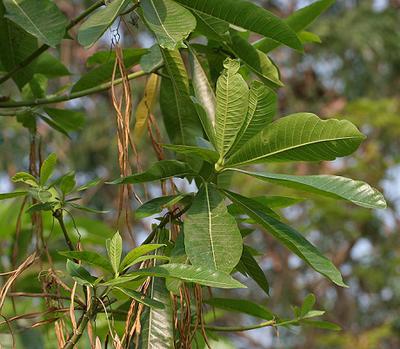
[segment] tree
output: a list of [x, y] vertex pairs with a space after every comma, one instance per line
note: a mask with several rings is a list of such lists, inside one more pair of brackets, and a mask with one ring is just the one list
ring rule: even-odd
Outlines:
[[[7, 278], [1, 290], [0, 307], [12, 312], [9, 297], [41, 297], [48, 311], [21, 316], [38, 318], [33, 327], [54, 327], [58, 348], [73, 348], [87, 332], [92, 348], [109, 344], [117, 348], [168, 348], [213, 347], [218, 333], [243, 331], [267, 327], [274, 328], [305, 325], [337, 331], [338, 325], [319, 319], [325, 311], [314, 309], [315, 297], [309, 294], [290, 318], [285, 318], [250, 300], [244, 300], [240, 292], [246, 279], [253, 279], [260, 291], [269, 294], [269, 283], [256, 258], [256, 251], [243, 240], [253, 231], [248, 227], [259, 226], [312, 269], [340, 287], [346, 287], [339, 270], [303, 235], [284, 222], [276, 210], [296, 204], [299, 199], [285, 196], [248, 197], [230, 190], [231, 176], [252, 177], [269, 184], [298, 189], [372, 209], [386, 208], [385, 200], [379, 192], [364, 182], [332, 175], [301, 175], [255, 172], [247, 166], [267, 163], [331, 161], [352, 154], [366, 138], [350, 121], [333, 119], [324, 120], [311, 113], [298, 113], [276, 119], [277, 90], [283, 85], [278, 68], [268, 54], [281, 45], [302, 52], [304, 42], [315, 41], [316, 35], [305, 30], [333, 1], [319, 0], [283, 20], [251, 2], [234, 0], [215, 1], [157, 0], [96, 2], [70, 21], [51, 0], [3, 0], [1, 18], [2, 49], [0, 55], [4, 74], [0, 79], [3, 84], [12, 79], [19, 90], [17, 98], [4, 97], [0, 103], [1, 115], [13, 116], [30, 132], [29, 171], [13, 173], [12, 180], [19, 188], [0, 195], [1, 200], [20, 198], [22, 202], [17, 219], [17, 227], [8, 260]], [[76, 210], [99, 215], [108, 213], [85, 205], [85, 192], [103, 184], [102, 178], [80, 183], [74, 172], [57, 172], [57, 155], [52, 153], [43, 160], [37, 130], [43, 122], [66, 137], [83, 126], [83, 116], [80, 112], [48, 106], [100, 93], [109, 89], [117, 124], [115, 134], [120, 178], [107, 181], [100, 191], [118, 185], [116, 230], [104, 241], [106, 256], [83, 241], [71, 212]], [[85, 63], [93, 69], [81, 76], [72, 87], [66, 86], [51, 94], [53, 79], [69, 75], [68, 69], [47, 50], [58, 45], [79, 24], [75, 40], [86, 49], [92, 47], [113, 24], [112, 50], [96, 51]], [[123, 48], [120, 43], [122, 21], [130, 29], [140, 19], [158, 42], [150, 48]], [[122, 240], [132, 232], [131, 219], [133, 198], [141, 204], [135, 211], [136, 219], [158, 214], [158, 219], [140, 245], [128, 250]], [[255, 325], [226, 327], [210, 323], [205, 312], [211, 308], [243, 313], [259, 319]], [[157, 160], [142, 169], [137, 147], [147, 131]], [[146, 81], [143, 96], [135, 111], [135, 125], [131, 134], [132, 81], [145, 77]], [[20, 276], [30, 269], [39, 275], [41, 292], [34, 293], [32, 287], [22, 286], [24, 292], [17, 293]], [[162, 194], [143, 203], [148, 191], [139, 185], [159, 181]], [[64, 246], [53, 246], [52, 227], [48, 232], [45, 226], [55, 220]], [[236, 298], [218, 297], [218, 289], [238, 289]], [[163, 142], [158, 119], [152, 114], [161, 114], [169, 143]], [[23, 212], [29, 213], [31, 228], [26, 236], [20, 228], [25, 227]], [[185, 179], [194, 190], [181, 190], [176, 179]], [[18, 316], [4, 321], [11, 333]], [[88, 231], [98, 229], [93, 219], [87, 227]], [[29, 257], [22, 260], [23, 250], [30, 252]], [[234, 273], [242, 274], [240, 281], [232, 277]], [[252, 32], [262, 37], [254, 42]], [[66, 274], [60, 272], [60, 265], [65, 265]], [[42, 267], [35, 271], [39, 259]], [[149, 157], [149, 149], [141, 149]], [[157, 101], [161, 111], [154, 109]], [[28, 339], [21, 334], [22, 343]]]

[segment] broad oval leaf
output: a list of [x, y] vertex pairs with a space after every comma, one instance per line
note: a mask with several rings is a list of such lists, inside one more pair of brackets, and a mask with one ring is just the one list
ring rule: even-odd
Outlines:
[[267, 88], [265, 85], [258, 81], [253, 81], [250, 87], [248, 109], [245, 121], [242, 127], [232, 150], [233, 151], [238, 149], [263, 129], [266, 125], [270, 124], [277, 110], [277, 97], [276, 93]]
[[240, 260], [242, 252], [242, 238], [235, 219], [228, 212], [222, 196], [219, 193], [214, 186], [208, 184], [204, 184], [194, 199], [192, 205], [187, 213], [186, 221], [184, 221], [185, 237], [185, 249], [191, 263], [195, 266], [227, 272], [230, 273]]
[[143, 11], [143, 18], [155, 35], [160, 46], [167, 49], [178, 49], [176, 48], [187, 47], [183, 42], [196, 27], [196, 20], [192, 13], [174, 1], [170, 0], [141, 0], [140, 5]]
[[365, 137], [352, 123], [346, 120], [340, 120], [334, 119], [322, 120], [313, 114], [307, 113], [299, 113], [282, 118], [269, 125], [243, 146], [240, 150], [235, 153], [226, 161], [226, 165], [234, 166], [275, 161], [275, 162], [290, 161], [314, 161], [333, 160], [337, 158], [349, 155], [357, 149]]
[[108, 184], [126, 184], [131, 183], [131, 184], [148, 182], [166, 179], [172, 177], [194, 176], [196, 174], [191, 167], [186, 163], [174, 160], [163, 160], [156, 163], [152, 166], [146, 171], [142, 173], [136, 174], [126, 177], [118, 179]]
[[240, 62], [228, 58], [224, 63], [224, 70], [217, 82], [217, 87], [216, 96], [217, 100], [216, 119], [216, 146], [221, 158], [225, 156], [232, 146], [245, 120], [248, 106], [248, 98], [249, 90], [247, 84], [243, 78], [239, 73]]
[[113, 269], [109, 261], [104, 257], [95, 252], [89, 251], [60, 251], [59, 254], [66, 257], [71, 260], [75, 259], [96, 266], [103, 268], [103, 269], [112, 273]]
[[261, 180], [272, 183], [284, 186], [302, 190], [337, 199], [347, 200], [357, 205], [368, 208], [374, 208], [379, 209], [386, 208], [386, 203], [382, 194], [365, 182], [354, 180], [345, 177], [330, 175], [318, 175], [300, 176], [281, 174], [250, 172], [236, 169], [231, 170], [249, 175]]
[[107, 240], [106, 243], [107, 250], [110, 262], [110, 263], [115, 274], [118, 274], [119, 270], [122, 253], [122, 239], [119, 233], [117, 231], [112, 238]]
[[87, 48], [92, 46], [104, 33], [113, 23], [118, 16], [126, 7], [132, 0], [115, 0], [106, 4], [108, 5], [99, 9], [90, 16], [80, 27], [78, 33], [78, 39], [79, 43]]
[[175, 0], [191, 9], [193, 9], [200, 13], [208, 15], [225, 21], [270, 38], [295, 49], [302, 50], [302, 45], [298, 38], [292, 29], [280, 19], [268, 11], [248, 1], [242, 0]]
[[272, 217], [267, 215], [258, 209], [258, 204], [252, 200], [235, 193], [227, 191], [224, 191], [225, 195], [244, 210], [248, 215], [265, 228], [273, 236], [290, 250], [303, 260], [315, 270], [326, 277], [339, 286], [346, 287], [344, 283], [340, 272], [331, 261], [321, 254], [321, 252], [298, 232], [289, 226]]
[[47, 45], [54, 47], [59, 44], [65, 35], [67, 19], [52, 0], [4, 0], [3, 2], [6, 9], [6, 17], [15, 23]]

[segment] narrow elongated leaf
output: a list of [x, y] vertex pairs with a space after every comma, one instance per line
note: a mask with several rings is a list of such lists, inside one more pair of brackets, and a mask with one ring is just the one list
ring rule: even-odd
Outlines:
[[122, 292], [129, 297], [139, 302], [140, 303], [145, 305], [151, 308], [164, 309], [166, 309], [165, 308], [164, 304], [154, 299], [147, 297], [144, 295], [138, 292], [124, 288], [120, 287], [116, 287], [114, 288]]
[[224, 191], [225, 195], [231, 199], [235, 203], [242, 207], [243, 210], [252, 218], [265, 228], [272, 235], [285, 246], [308, 264], [315, 270], [328, 278], [337, 285], [347, 287], [343, 282], [342, 277], [339, 271], [330, 260], [323, 256], [319, 250], [307, 240], [298, 232], [289, 226], [272, 217], [269, 216], [258, 210], [258, 205], [252, 200], [235, 193]]
[[81, 285], [88, 286], [92, 286], [93, 284], [96, 280], [96, 278], [90, 274], [87, 270], [78, 264], [70, 260], [67, 260], [66, 267], [66, 269], [69, 274], [75, 281]]
[[135, 116], [134, 139], [137, 142], [139, 142], [143, 135], [143, 134], [147, 127], [147, 122], [148, 118], [154, 107], [156, 100], [159, 82], [159, 76], [155, 74], [151, 74], [147, 81], [142, 100], [139, 103], [137, 107]]
[[67, 131], [75, 131], [80, 130], [83, 126], [85, 122], [85, 114], [74, 110], [64, 109], [60, 109], [45, 107], [44, 110], [48, 115], [51, 119]]
[[242, 127], [232, 150], [232, 152], [240, 148], [248, 141], [258, 133], [266, 126], [271, 123], [274, 116], [277, 110], [277, 95], [265, 86], [260, 81], [254, 81], [250, 87], [248, 109], [245, 122]]
[[282, 118], [269, 125], [248, 142], [230, 158], [226, 161], [226, 165], [235, 166], [254, 163], [292, 161], [314, 161], [333, 160], [339, 157], [347, 156], [354, 152], [365, 138], [365, 137], [353, 124], [346, 120], [338, 120], [334, 119], [322, 120], [313, 114], [305, 113], [299, 113]]
[[4, 193], [0, 193], [0, 201], [8, 199], [23, 196], [25, 196], [29, 193], [26, 191], [18, 191], [16, 192]]
[[153, 279], [150, 284], [149, 295], [153, 300], [164, 305], [163, 309], [153, 307], [145, 310], [141, 323], [142, 329], [139, 341], [139, 347], [142, 349], [157, 349], [174, 348], [174, 341], [173, 320], [171, 300], [170, 296], [165, 286], [165, 280]]
[[238, 134], [245, 120], [248, 106], [248, 98], [249, 90], [247, 84], [243, 78], [238, 72], [241, 64], [235, 60], [227, 59], [224, 63], [224, 70], [217, 83], [217, 91], [216, 95], [217, 99], [216, 122], [216, 147], [222, 159], [228, 152], [235, 141]]
[[175, 0], [182, 4], [201, 13], [220, 19], [246, 29], [270, 38], [295, 49], [302, 50], [302, 46], [296, 35], [290, 27], [277, 17], [268, 11], [248, 1], [242, 0]]
[[281, 174], [249, 172], [236, 169], [234, 171], [249, 175], [261, 180], [280, 185], [302, 190], [337, 199], [347, 200], [357, 205], [368, 208], [386, 208], [386, 203], [382, 194], [378, 191], [366, 183], [339, 176], [327, 175], [321, 175], [299, 176]]
[[166, 245], [160, 244], [146, 244], [133, 249], [125, 256], [120, 265], [119, 270], [122, 271], [131, 266], [140, 257], [147, 254], [148, 253], [156, 250]]
[[184, 223], [185, 235], [185, 249], [191, 263], [195, 266], [227, 272], [228, 273], [232, 271], [239, 261], [242, 253], [242, 238], [235, 220], [227, 211], [223, 198], [213, 186], [208, 184], [204, 184], [194, 199], [191, 207], [188, 212]]
[[182, 194], [173, 195], [158, 197], [151, 200], [145, 203], [136, 209], [135, 214], [135, 218], [140, 219], [145, 218], [161, 212], [163, 209], [171, 207], [179, 202], [183, 199], [190, 197], [192, 195]]
[[163, 62], [163, 59], [159, 44], [154, 44], [149, 50], [146, 54], [142, 56], [140, 61], [140, 65], [143, 71], [147, 73], [153, 72], [156, 68], [161, 66]]
[[172, 143], [176, 144], [191, 145], [195, 145], [196, 138], [202, 136], [202, 129], [195, 109], [192, 100], [190, 99], [189, 82], [186, 70], [181, 56], [179, 50], [171, 50], [163, 49], [162, 52], [166, 68], [169, 78], [162, 78], [160, 93], [160, 106], [163, 114], [165, 126], [169, 137]]
[[80, 27], [78, 33], [78, 40], [80, 44], [88, 48], [92, 46], [104, 33], [112, 24], [118, 16], [126, 7], [132, 0], [114, 0], [111, 2], [107, 3], [107, 5], [99, 9], [90, 16]]
[[41, 164], [40, 173], [40, 185], [44, 185], [54, 172], [57, 160], [57, 158], [56, 154], [52, 153], [44, 160], [42, 166]]
[[[71, 92], [77, 92], [85, 90], [99, 85], [106, 82], [111, 81], [113, 73], [115, 62], [115, 57], [111, 57], [107, 62], [96, 67], [91, 70], [87, 73], [81, 76], [81, 77], [74, 85], [71, 90]], [[123, 49], [123, 59], [125, 67], [128, 69], [137, 64], [139, 64], [141, 57], [148, 51], [145, 49]], [[120, 77], [120, 73], [116, 72], [116, 78]]]
[[160, 46], [167, 49], [175, 49], [186, 46], [183, 42], [196, 27], [196, 20], [192, 13], [174, 1], [170, 0], [142, 0], [140, 4], [143, 11], [143, 18], [155, 35]]
[[110, 262], [110, 263], [115, 274], [118, 274], [119, 270], [122, 253], [122, 239], [119, 233], [117, 231], [112, 238], [107, 240], [106, 243], [107, 250]]
[[129, 176], [124, 178], [118, 179], [109, 184], [123, 184], [132, 183], [130, 184], [149, 182], [153, 181], [166, 179], [172, 177], [176, 177], [191, 176], [195, 175], [195, 174], [191, 167], [188, 165], [186, 163], [174, 160], [163, 160], [158, 162], [153, 165], [145, 172]]
[[270, 311], [264, 307], [256, 303], [249, 301], [241, 299], [219, 298], [212, 298], [205, 301], [205, 303], [217, 308], [240, 313], [246, 314], [266, 320], [270, 320], [274, 318], [274, 314]]
[[66, 28], [67, 20], [66, 18], [53, 1], [49, 0], [2, 0], [6, 9], [6, 17], [21, 27], [27, 32], [31, 34], [47, 45], [54, 47], [60, 43], [64, 36]]
[[280, 79], [280, 74], [278, 69], [267, 55], [263, 52], [258, 50], [251, 45], [247, 40], [243, 38], [235, 31], [231, 31], [231, 39], [232, 43], [230, 47], [237, 57], [241, 59], [266, 85], [273, 89], [275, 89], [284, 86]]
[[[189, 262], [188, 258], [186, 254], [184, 243], [184, 231], [182, 230], [176, 239], [175, 244], [170, 254], [170, 263], [175, 264], [188, 264]], [[175, 294], [179, 295], [179, 290], [182, 284], [181, 280], [173, 278], [166, 278], [166, 286], [169, 291]]]
[[[5, 10], [1, 1], [0, 4], [0, 60], [3, 70], [7, 72], [11, 71], [15, 68], [34, 51], [37, 49], [37, 39], [28, 33], [4, 16]], [[35, 62], [31, 62], [33, 63], [13, 74], [13, 79], [20, 89], [33, 78]]]
[[192, 9], [197, 21], [196, 31], [204, 35], [208, 38], [216, 41], [220, 41], [223, 36], [228, 32], [229, 28], [229, 23], [220, 19], [206, 14], [193, 9]]
[[66, 257], [71, 260], [75, 260], [74, 259], [91, 264], [92, 265], [100, 267], [107, 271], [112, 272], [113, 272], [113, 269], [109, 261], [104, 257], [95, 252], [89, 251], [60, 251], [59, 254]]
[[[286, 19], [284, 21], [289, 27], [293, 29], [296, 33], [300, 33], [303, 29], [307, 28], [314, 20], [331, 6], [334, 4], [335, 0], [319, 0], [295, 12]], [[279, 42], [272, 40], [268, 38], [264, 38], [255, 43], [254, 46], [258, 49], [266, 53], [272, 50], [280, 45]]]
[[53, 78], [58, 77], [71, 75], [68, 69], [63, 65], [61, 61], [49, 53], [45, 52], [40, 55], [36, 61], [35, 66], [35, 74], [41, 74], [49, 78]]
[[191, 282], [206, 286], [229, 289], [234, 288], [245, 288], [245, 286], [233, 278], [228, 274], [223, 272], [184, 264], [166, 264], [151, 268], [138, 270], [131, 273], [132, 276], [152, 276], [165, 278], [169, 277], [179, 279], [187, 282]]
[[240, 262], [241, 266], [244, 270], [243, 271], [258, 284], [259, 287], [269, 296], [269, 283], [263, 271], [253, 256], [249, 247], [250, 246], [243, 245], [243, 251]]
[[192, 82], [196, 98], [199, 102], [206, 112], [209, 120], [213, 126], [215, 124], [216, 102], [216, 98], [213, 90], [206, 74], [200, 62], [194, 49], [190, 48], [190, 53], [192, 73]]
[[171, 150], [177, 153], [182, 154], [197, 156], [206, 161], [213, 164], [217, 162], [219, 158], [219, 154], [214, 150], [195, 146], [180, 145], [166, 144], [168, 145], [163, 145], [164, 148]]
[[215, 134], [215, 130], [213, 125], [202, 105], [193, 97], [192, 96], [192, 101], [194, 105], [198, 118], [199, 119], [202, 126], [204, 132], [209, 142], [216, 148]]

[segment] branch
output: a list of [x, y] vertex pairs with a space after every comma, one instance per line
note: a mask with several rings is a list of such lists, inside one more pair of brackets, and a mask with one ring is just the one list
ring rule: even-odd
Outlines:
[[[60, 96], [54, 96], [32, 100], [25, 101], [7, 102], [0, 103], [0, 108], [6, 108], [29, 107], [43, 105], [58, 103], [67, 101], [87, 96], [96, 93], [104, 91], [110, 88], [112, 84], [117, 85], [122, 83], [123, 79], [119, 77], [119, 79], [98, 85], [98, 86], [88, 89]], [[136, 79], [145, 75], [150, 74], [143, 71], [137, 71], [139, 72], [132, 73], [127, 76], [128, 80]], [[159, 69], [160, 67], [155, 68]]]
[[[33, 62], [36, 58], [49, 49], [49, 45], [44, 44], [41, 46], [32, 53], [22, 61], [16, 65], [13, 69], [6, 74], [0, 78], [0, 85], [9, 79], [15, 74]], [[94, 4], [81, 13], [80, 15], [70, 21], [70, 22], [66, 27], [66, 33], [69, 30], [86, 17], [98, 8], [104, 4], [104, 0], [99, 0]]]
[[58, 221], [61, 229], [64, 235], [65, 240], [70, 250], [73, 251], [75, 250], [74, 246], [69, 236], [66, 228], [64, 222], [63, 217], [63, 213], [61, 209], [58, 209], [54, 211], [53, 215]]

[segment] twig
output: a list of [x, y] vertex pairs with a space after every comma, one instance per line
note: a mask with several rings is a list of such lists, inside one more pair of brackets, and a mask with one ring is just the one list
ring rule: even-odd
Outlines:
[[73, 244], [68, 234], [63, 218], [63, 213], [61, 209], [58, 209], [54, 211], [53, 215], [57, 220], [64, 235], [64, 236], [66, 243], [71, 251], [74, 251], [75, 249]]
[[277, 325], [276, 321], [274, 320], [270, 320], [259, 324], [247, 326], [230, 327], [214, 326], [205, 325], [204, 327], [206, 330], [218, 332], [240, 332], [267, 327], [273, 327]]

